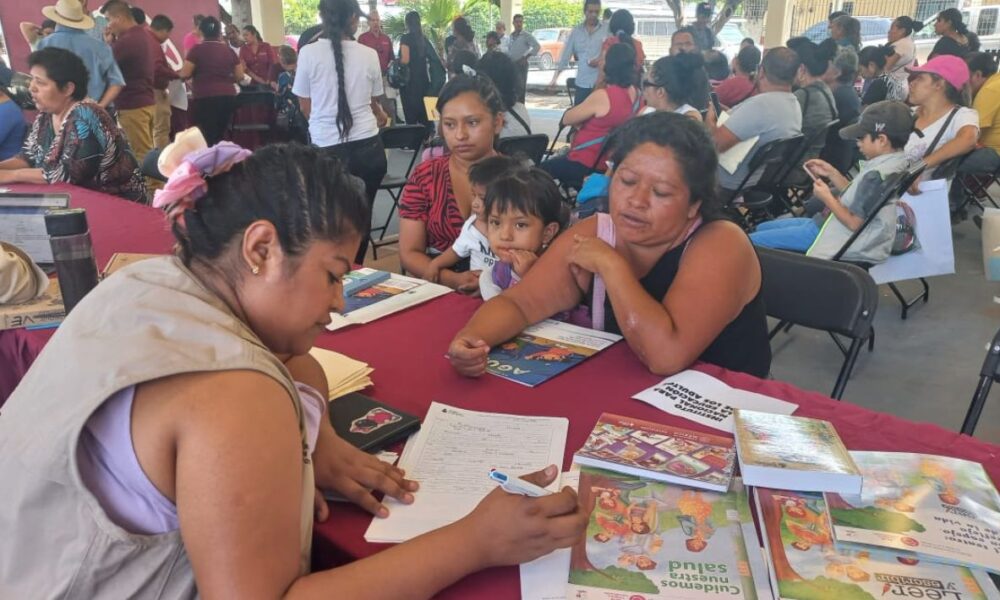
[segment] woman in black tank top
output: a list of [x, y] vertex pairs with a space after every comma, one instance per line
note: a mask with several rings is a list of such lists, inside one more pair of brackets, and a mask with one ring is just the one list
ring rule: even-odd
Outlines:
[[771, 358], [761, 287], [761, 267], [749, 239], [737, 225], [721, 218], [718, 211], [716, 169], [718, 160], [714, 145], [703, 126], [681, 115], [659, 112], [631, 120], [615, 132], [609, 143], [612, 164], [609, 192], [610, 215], [600, 215], [577, 223], [554, 242], [520, 283], [483, 305], [454, 339], [448, 353], [454, 367], [462, 374], [475, 377], [484, 372], [489, 347], [511, 338], [528, 325], [584, 304], [591, 307], [593, 327], [621, 333], [638, 358], [654, 373], [670, 376], [699, 360], [766, 378]]

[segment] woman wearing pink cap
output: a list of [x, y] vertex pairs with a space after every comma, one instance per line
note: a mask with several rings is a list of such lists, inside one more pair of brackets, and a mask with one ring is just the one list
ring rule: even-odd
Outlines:
[[922, 66], [909, 68], [909, 102], [916, 107], [916, 129], [923, 133], [922, 137], [916, 132], [912, 133], [904, 150], [911, 162], [924, 161], [929, 170], [973, 150], [977, 142], [979, 131], [979, 120], [977, 111], [968, 107], [969, 101], [968, 83], [970, 75], [966, 63], [956, 56], [944, 55], [932, 59]]

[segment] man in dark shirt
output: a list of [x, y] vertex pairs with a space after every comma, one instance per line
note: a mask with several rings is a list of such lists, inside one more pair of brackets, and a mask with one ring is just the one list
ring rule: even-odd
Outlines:
[[714, 47], [719, 45], [719, 41], [711, 27], [711, 21], [713, 13], [713, 4], [709, 2], [702, 2], [697, 5], [696, 14], [696, 21], [690, 28], [692, 35], [699, 50], [704, 51], [710, 50]]
[[177, 74], [170, 66], [166, 57], [164, 45], [168, 40], [174, 24], [167, 16], [160, 14], [153, 17], [148, 30], [158, 45], [158, 51], [155, 56], [155, 67], [153, 83], [155, 100], [154, 133], [154, 147], [162, 149], [170, 142], [171, 106], [167, 88], [171, 81], [178, 78]]
[[387, 115], [396, 120], [395, 100], [396, 90], [389, 86], [386, 75], [389, 65], [393, 58], [393, 47], [391, 38], [382, 31], [379, 13], [373, 9], [368, 16], [368, 22], [369, 30], [358, 37], [358, 42], [375, 50], [378, 56], [382, 75], [383, 88], [386, 93], [380, 100], [381, 104]]
[[125, 87], [116, 99], [116, 106], [119, 111], [119, 121], [137, 160], [141, 164], [146, 154], [152, 149], [155, 114], [154, 76], [157, 54], [163, 55], [158, 44], [146, 29], [137, 23], [129, 5], [119, 0], [112, 0], [104, 6], [108, 22], [108, 31], [116, 37], [112, 47], [113, 53], [125, 80]]

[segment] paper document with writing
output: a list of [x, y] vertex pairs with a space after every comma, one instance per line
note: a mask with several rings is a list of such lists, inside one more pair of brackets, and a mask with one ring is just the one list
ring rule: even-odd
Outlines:
[[693, 370], [687, 370], [667, 378], [632, 397], [650, 404], [668, 413], [683, 417], [697, 423], [727, 432], [733, 432], [733, 409], [741, 409], [785, 415], [791, 414], [799, 407], [795, 404], [757, 393], [736, 389], [709, 375]]
[[[399, 466], [407, 471], [407, 477], [421, 482], [413, 504], [406, 505], [388, 498], [384, 501], [390, 512], [389, 518], [373, 520], [365, 535], [368, 542], [402, 542], [456, 521], [467, 515], [497, 484], [488, 477], [489, 471], [494, 468], [512, 475], [522, 475], [542, 469], [551, 464], [562, 465], [568, 426], [566, 418], [525, 416], [472, 411], [432, 402], [419, 433], [410, 438], [400, 459]], [[559, 482], [555, 482], [546, 488], [556, 492]]]
[[434, 298], [452, 292], [448, 287], [401, 275], [393, 275], [382, 283], [359, 291], [345, 298], [346, 304], [343, 314], [331, 313], [331, 322], [326, 329], [332, 331], [354, 324], [365, 324], [400, 311], [420, 304]]
[[[760, 139], [758, 135], [753, 137], [739, 142], [732, 146], [727, 150], [719, 154], [719, 165], [731, 174], [734, 174], [744, 160]], [[729, 117], [730, 113], [724, 112], [718, 116], [717, 125], [719, 127], [723, 126]]]
[[[567, 581], [569, 576], [570, 560], [572, 548], [561, 548], [530, 562], [521, 564], [519, 569], [520, 573], [521, 600], [565, 600], [567, 596]], [[574, 464], [574, 470], [562, 473], [560, 484], [560, 489], [567, 486], [577, 490], [579, 484], [580, 472]]]

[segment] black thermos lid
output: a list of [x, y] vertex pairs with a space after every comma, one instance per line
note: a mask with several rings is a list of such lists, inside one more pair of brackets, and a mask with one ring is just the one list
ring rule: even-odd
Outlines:
[[85, 208], [70, 208], [68, 209], [56, 209], [48, 211], [45, 215], [45, 223], [48, 235], [52, 237], [56, 237], [76, 235], [87, 233], [88, 227]]

